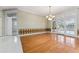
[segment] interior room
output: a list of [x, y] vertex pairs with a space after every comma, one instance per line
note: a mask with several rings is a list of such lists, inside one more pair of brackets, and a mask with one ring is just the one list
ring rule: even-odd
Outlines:
[[79, 51], [79, 7], [77, 6], [0, 6], [0, 53], [78, 53]]

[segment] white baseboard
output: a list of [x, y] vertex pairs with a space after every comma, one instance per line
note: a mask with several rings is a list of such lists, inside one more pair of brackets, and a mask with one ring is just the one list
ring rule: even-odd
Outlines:
[[70, 35], [62, 33], [52, 32], [50, 33], [52, 33], [60, 35], [66, 35], [67, 36], [79, 38], [79, 36], [74, 35]]
[[46, 32], [40, 32], [32, 33], [21, 35], [19, 36], [24, 36], [33, 35], [42, 34], [47, 33], [51, 33], [48, 31], [44, 31]]
[[75, 37], [79, 38], [79, 36], [75, 36], [63, 34], [54, 32], [46, 31], [44, 32], [40, 32], [32, 33], [21, 35], [19, 36], [25, 36], [34, 35], [47, 33], [52, 33], [56, 34], [69, 36], [74, 37]]

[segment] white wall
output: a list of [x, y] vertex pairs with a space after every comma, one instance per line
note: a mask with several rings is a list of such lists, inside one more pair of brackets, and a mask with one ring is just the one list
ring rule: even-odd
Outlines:
[[19, 28], [25, 28], [29, 29], [27, 28], [38, 29], [42, 29], [47, 28], [47, 21], [45, 17], [40, 16], [36, 15], [26, 12], [19, 10], [18, 14], [18, 18]]
[[51, 28], [51, 20], [48, 20], [47, 24], [47, 28]]
[[2, 18], [3, 14], [2, 16], [2, 11], [0, 11], [0, 36], [2, 36]]
[[79, 9], [77, 9], [77, 29], [79, 32]]

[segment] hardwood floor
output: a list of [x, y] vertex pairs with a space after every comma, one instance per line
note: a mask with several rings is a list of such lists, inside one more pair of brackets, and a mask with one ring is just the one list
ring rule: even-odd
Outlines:
[[67, 36], [54, 34], [48, 33], [44, 34], [34, 35], [25, 36], [22, 36], [20, 37], [21, 39], [23, 50], [24, 53], [27, 53], [25, 52], [30, 53], [50, 53], [48, 52], [53, 53], [78, 53], [79, 51], [79, 38], [75, 38]]

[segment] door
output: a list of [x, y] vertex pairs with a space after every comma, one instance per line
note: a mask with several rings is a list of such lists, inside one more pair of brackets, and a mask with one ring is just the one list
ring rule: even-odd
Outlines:
[[5, 35], [5, 36], [9, 36], [10, 34], [10, 36], [13, 35], [17, 35], [18, 32], [17, 25], [16, 13], [11, 11], [12, 12], [8, 11], [9, 12], [5, 11], [5, 27], [4, 25], [5, 29], [5, 33], [4, 31]]
[[6, 36], [12, 35], [12, 17], [6, 17], [5, 20], [5, 33], [4, 31], [5, 35]]

